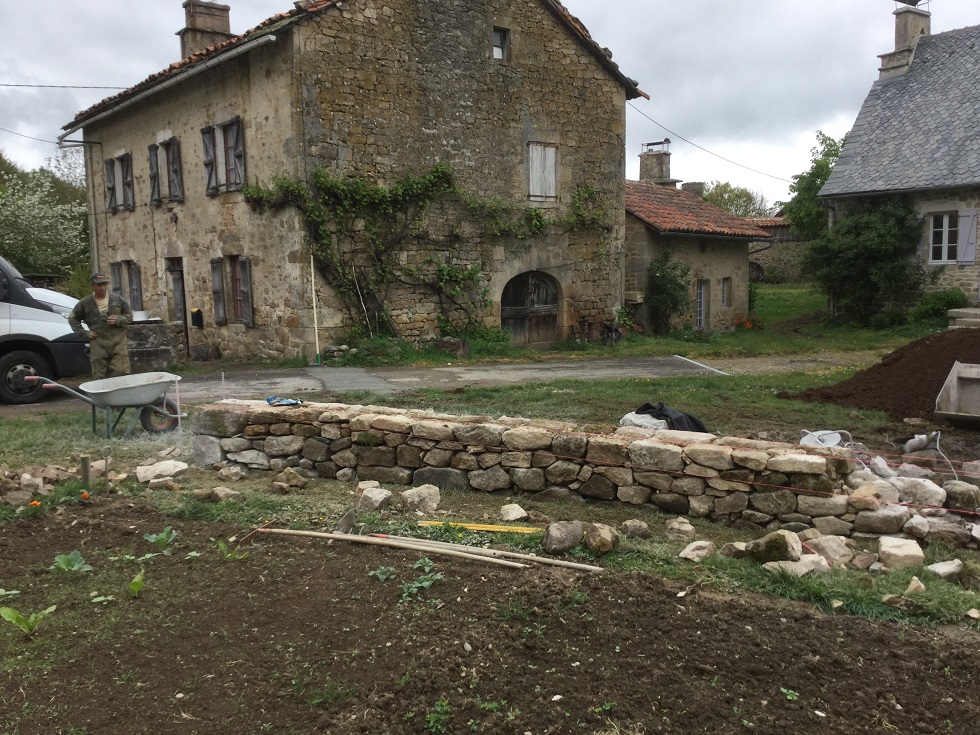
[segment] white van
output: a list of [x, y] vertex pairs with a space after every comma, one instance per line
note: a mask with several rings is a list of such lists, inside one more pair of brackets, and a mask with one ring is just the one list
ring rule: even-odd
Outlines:
[[22, 404], [40, 400], [44, 394], [39, 383], [25, 380], [27, 375], [41, 375], [54, 379], [86, 373], [90, 370], [88, 340], [72, 332], [67, 317], [78, 300], [48, 289], [32, 287], [8, 261], [0, 256], [0, 402]]

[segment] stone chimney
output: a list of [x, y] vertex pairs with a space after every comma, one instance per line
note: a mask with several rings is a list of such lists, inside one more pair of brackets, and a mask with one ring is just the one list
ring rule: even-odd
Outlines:
[[686, 182], [681, 185], [681, 189], [687, 192], [691, 193], [700, 198], [703, 198], [706, 186], [704, 182]]
[[[680, 179], [670, 179], [670, 153], [667, 149], [659, 150], [648, 150], [643, 151], [640, 155], [640, 172], [639, 177], [640, 181], [653, 183], [674, 188]], [[665, 144], [670, 144], [668, 139]]]
[[895, 51], [880, 55], [881, 63], [879, 81], [904, 74], [908, 69], [913, 57], [916, 45], [921, 37], [930, 35], [931, 29], [931, 14], [927, 11], [914, 7], [922, 0], [898, 0], [906, 5], [894, 11], [895, 19]]
[[201, 0], [185, 0], [182, 6], [185, 11], [186, 27], [176, 34], [180, 37], [181, 51], [181, 58], [185, 59], [194, 54], [221, 43], [232, 37], [229, 14], [230, 6]]

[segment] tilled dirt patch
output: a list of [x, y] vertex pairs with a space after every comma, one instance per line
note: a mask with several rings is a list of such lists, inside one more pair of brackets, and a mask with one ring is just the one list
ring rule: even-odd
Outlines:
[[[244, 560], [223, 561], [210, 540], [237, 531], [197, 521], [166, 520], [160, 513], [124, 498], [100, 497], [98, 503], [50, 517], [0, 524], [0, 587], [22, 591], [4, 603], [28, 612], [59, 604], [30, 642], [9, 625], [1, 629], [0, 732], [9, 733], [277, 733], [594, 733], [610, 731], [610, 722], [650, 733], [731, 733], [745, 729], [763, 733], [942, 733], [970, 729], [980, 715], [975, 679], [980, 668], [980, 636], [885, 624], [844, 616], [825, 616], [783, 601], [682, 589], [646, 574], [615, 572], [592, 574], [547, 568], [517, 571], [431, 556], [440, 579], [412, 600], [402, 602], [403, 584], [420, 578], [419, 553], [301, 539], [259, 537]], [[159, 530], [166, 521], [178, 531], [174, 554], [144, 560], [146, 587], [137, 599], [126, 594], [125, 584], [141, 565], [124, 557], [146, 554], [142, 532]], [[48, 572], [54, 554], [80, 549], [96, 572], [66, 580]], [[92, 591], [105, 595], [114, 579], [121, 585], [110, 604], [92, 603]]]

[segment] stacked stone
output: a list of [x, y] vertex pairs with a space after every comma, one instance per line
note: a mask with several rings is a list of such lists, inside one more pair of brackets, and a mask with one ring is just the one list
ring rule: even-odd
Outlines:
[[[444, 489], [521, 492], [541, 499], [580, 498], [621, 502], [753, 529], [801, 531], [812, 527], [829, 536], [871, 531], [883, 522], [880, 533], [893, 533], [885, 515], [902, 525], [910, 518], [911, 510], [895, 503], [922, 495], [925, 480], [904, 480], [907, 493], [892, 489], [892, 496], [857, 472], [858, 463], [849, 449], [808, 447], [700, 433], [622, 428], [611, 434], [587, 433], [565, 422], [449, 415], [382, 407], [316, 404], [284, 408], [257, 402], [237, 402], [206, 407], [195, 414], [195, 451], [199, 464], [237, 463], [251, 468], [279, 471], [289, 466], [310, 477], [369, 480], [404, 485], [431, 484]], [[931, 500], [945, 501], [946, 493]]]

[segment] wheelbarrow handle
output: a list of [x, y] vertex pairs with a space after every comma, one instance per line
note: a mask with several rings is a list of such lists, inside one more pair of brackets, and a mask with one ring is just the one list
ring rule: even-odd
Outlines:
[[83, 394], [46, 377], [35, 375], [28, 375], [23, 378], [29, 381], [39, 381], [43, 383], [42, 389], [53, 389], [60, 390], [73, 396], [93, 406], [99, 406], [96, 402], [87, 396]]

